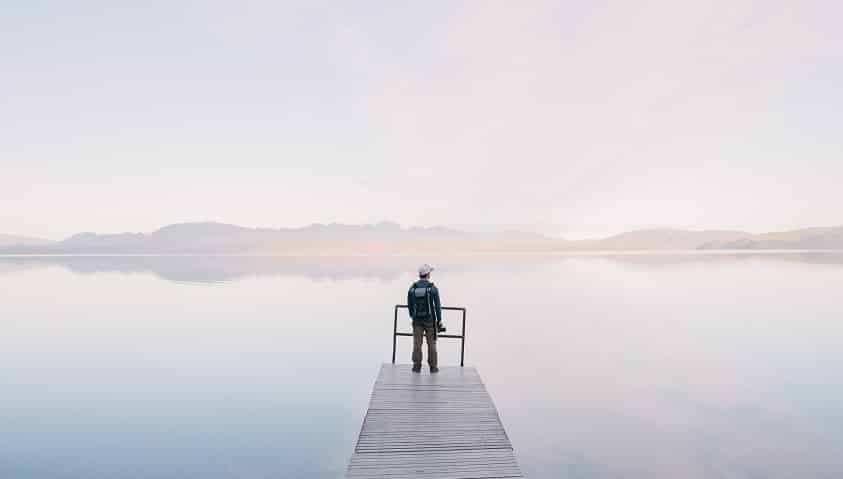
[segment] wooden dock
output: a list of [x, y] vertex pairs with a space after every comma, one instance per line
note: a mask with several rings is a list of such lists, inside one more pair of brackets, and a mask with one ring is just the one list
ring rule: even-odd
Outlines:
[[374, 386], [369, 407], [357, 443], [346, 472], [347, 479], [381, 478], [398, 479], [424, 478], [429, 479], [446, 479], [519, 478], [524, 477], [517, 464], [513, 448], [500, 420], [498, 413], [476, 370], [470, 367], [442, 367], [438, 374], [430, 374], [425, 367], [422, 373], [412, 373], [409, 365], [383, 364]]

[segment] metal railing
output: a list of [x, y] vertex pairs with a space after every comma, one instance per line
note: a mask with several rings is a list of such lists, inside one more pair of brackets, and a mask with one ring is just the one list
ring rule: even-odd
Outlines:
[[[466, 309], [462, 307], [441, 307], [442, 310], [457, 311], [461, 311], [462, 315], [462, 327], [461, 334], [439, 334], [436, 327], [434, 327], [434, 334], [436, 338], [452, 338], [461, 340], [460, 357], [460, 367], [464, 366], [466, 320]], [[398, 330], [398, 309], [407, 309], [408, 305], [395, 305], [394, 310], [393, 350], [392, 351], [392, 362], [394, 365], [396, 360], [397, 338], [399, 336], [408, 336], [412, 337], [414, 333], [400, 332]]]

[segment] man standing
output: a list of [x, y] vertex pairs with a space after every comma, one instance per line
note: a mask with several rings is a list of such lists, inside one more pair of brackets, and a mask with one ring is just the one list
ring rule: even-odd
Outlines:
[[407, 302], [409, 311], [413, 324], [413, 334], [414, 342], [412, 355], [413, 367], [413, 372], [421, 372], [422, 353], [421, 349], [423, 341], [426, 337], [428, 348], [428, 362], [431, 374], [438, 372], [438, 360], [436, 346], [437, 335], [441, 328], [441, 307], [439, 293], [435, 285], [429, 281], [433, 268], [427, 264], [423, 264], [418, 268], [419, 279], [409, 288]]

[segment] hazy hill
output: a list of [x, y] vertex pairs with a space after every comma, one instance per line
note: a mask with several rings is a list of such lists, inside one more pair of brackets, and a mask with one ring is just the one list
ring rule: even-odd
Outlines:
[[45, 245], [23, 245], [0, 248], [0, 252], [12, 253], [111, 254], [303, 254], [407, 254], [421, 252], [450, 252], [545, 251], [553, 249], [555, 242], [541, 236], [527, 233], [469, 233], [440, 227], [426, 228], [402, 228], [399, 224], [385, 222], [372, 225], [316, 224], [301, 228], [248, 228], [227, 224], [206, 222], [202, 223], [183, 223], [166, 226], [151, 233], [132, 233], [110, 234], [80, 233], [58, 242]]
[[843, 249], [843, 227], [806, 229], [754, 235], [746, 232], [722, 230], [691, 231], [675, 229], [654, 229], [634, 231], [596, 240], [570, 241], [521, 232], [467, 232], [444, 227], [421, 228], [404, 228], [397, 224], [388, 222], [368, 225], [316, 224], [301, 228], [249, 228], [221, 223], [205, 222], [168, 225], [150, 233], [131, 233], [111, 234], [79, 233], [59, 242], [4, 236], [0, 236], [0, 241], [6, 238], [16, 238], [12, 241], [0, 242], [0, 253], [13, 254], [221, 254], [298, 255], [419, 254], [442, 253], [450, 254], [496, 252], [645, 251], [711, 249]]
[[675, 229], [648, 229], [623, 233], [603, 239], [572, 242], [572, 247], [576, 249], [609, 251], [614, 250], [682, 250], [695, 249], [706, 243], [718, 241], [728, 242], [738, 240], [751, 234], [739, 231], [717, 230], [692, 231]]
[[47, 245], [53, 243], [52, 241], [38, 238], [34, 238], [22, 236], [8, 235], [0, 234], [0, 248], [18, 246], [22, 246], [26, 247], [31, 246], [38, 246]]
[[836, 227], [813, 228], [758, 234], [732, 240], [711, 241], [701, 245], [700, 249], [756, 250], [767, 249], [843, 249], [843, 226]]

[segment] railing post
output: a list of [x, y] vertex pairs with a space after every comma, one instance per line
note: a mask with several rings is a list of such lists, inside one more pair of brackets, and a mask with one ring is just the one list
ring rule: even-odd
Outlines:
[[466, 309], [462, 309], [462, 324], [461, 343], [461, 347], [460, 366], [464, 368], [464, 360], [466, 333], [465, 329], [466, 327]]
[[394, 309], [394, 320], [393, 341], [392, 360], [392, 364], [395, 364], [396, 359], [397, 337], [397, 332], [398, 310], [398, 305], [396, 305]]

